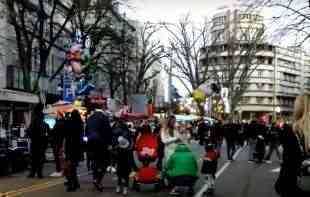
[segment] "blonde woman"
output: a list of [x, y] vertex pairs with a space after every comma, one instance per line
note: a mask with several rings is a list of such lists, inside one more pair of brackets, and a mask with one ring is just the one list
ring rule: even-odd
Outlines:
[[167, 162], [169, 158], [174, 152], [178, 142], [180, 141], [179, 137], [179, 133], [176, 128], [176, 120], [175, 116], [172, 115], [168, 117], [167, 121], [163, 127], [160, 134], [161, 140], [164, 145], [164, 154], [163, 165], [164, 167], [166, 162]]
[[283, 197], [289, 197], [296, 196], [301, 197], [306, 196], [310, 196], [308, 192], [303, 191], [302, 189], [298, 187], [298, 176], [300, 175], [301, 167], [303, 161], [307, 153], [309, 153], [310, 147], [310, 94], [305, 94], [296, 98], [294, 110], [294, 120], [293, 127], [289, 127], [288, 125], [284, 125], [283, 138], [282, 136], [283, 154], [283, 160], [279, 177], [275, 184], [275, 188], [278, 194]]

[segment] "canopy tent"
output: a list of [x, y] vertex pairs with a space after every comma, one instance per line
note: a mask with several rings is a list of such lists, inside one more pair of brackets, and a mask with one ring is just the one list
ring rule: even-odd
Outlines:
[[120, 116], [120, 118], [127, 120], [137, 120], [148, 119], [149, 117], [147, 114], [143, 113], [122, 113]]
[[75, 105], [69, 102], [63, 101], [59, 101], [44, 109], [44, 114], [46, 114], [50, 116], [57, 116], [61, 114], [66, 114], [64, 113], [72, 112], [74, 110], [78, 110], [80, 113], [85, 112], [86, 112], [86, 108], [84, 107], [79, 106], [75, 106]]
[[[175, 115], [177, 123], [178, 122], [182, 122], [189, 123], [187, 122], [197, 121], [200, 117], [201, 116], [193, 115]], [[205, 116], [204, 117], [204, 121], [208, 123], [208, 124], [212, 124], [216, 121], [215, 120], [209, 117]]]

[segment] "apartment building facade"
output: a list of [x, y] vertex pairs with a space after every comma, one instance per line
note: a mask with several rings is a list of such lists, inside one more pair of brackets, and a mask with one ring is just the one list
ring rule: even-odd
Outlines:
[[[310, 57], [305, 51], [297, 47], [286, 48], [269, 43], [265, 40], [261, 40], [257, 45], [257, 50], [254, 61], [257, 65], [248, 82], [248, 87], [246, 91], [243, 95], [234, 113], [238, 113], [242, 119], [250, 119], [262, 117], [268, 117], [271, 119], [276, 114], [284, 117], [288, 117], [292, 114], [294, 102], [296, 97], [303, 92], [308, 90], [310, 87], [309, 81]], [[264, 18], [257, 12], [250, 11], [246, 9], [232, 8], [224, 8], [212, 18], [212, 36], [214, 45], [224, 50], [222, 51], [213, 53], [212, 57], [217, 59], [217, 61], [222, 63], [221, 67], [225, 69], [225, 62], [231, 58], [225, 51], [225, 47], [232, 35], [240, 41], [240, 45], [246, 44], [251, 36], [251, 32], [264, 31]], [[243, 29], [252, 29], [244, 33]]]

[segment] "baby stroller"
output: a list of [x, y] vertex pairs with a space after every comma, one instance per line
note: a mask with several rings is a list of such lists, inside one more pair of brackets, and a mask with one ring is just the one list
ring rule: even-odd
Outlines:
[[158, 158], [158, 148], [159, 144], [158, 141], [157, 136], [151, 133], [147, 133], [142, 135], [137, 139], [135, 146], [136, 151], [138, 159], [143, 165], [142, 167], [138, 169], [134, 177], [133, 178], [133, 189], [137, 191], [140, 191], [140, 185], [143, 184], [153, 184], [155, 187], [155, 191], [157, 192], [161, 190], [161, 180], [160, 175], [159, 177], [160, 171], [155, 167], [151, 166], [151, 163], [156, 161]]

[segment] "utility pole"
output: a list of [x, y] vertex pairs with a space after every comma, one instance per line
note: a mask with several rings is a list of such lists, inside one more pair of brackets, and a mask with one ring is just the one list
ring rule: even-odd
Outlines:
[[274, 58], [274, 68], [273, 83], [273, 121], [275, 122], [277, 119], [277, 114], [276, 109], [277, 101], [276, 103], [277, 99], [276, 92], [277, 80], [276, 75], [277, 77], [277, 62], [276, 51], [276, 47], [273, 48]]
[[173, 114], [172, 113], [172, 105], [173, 101], [172, 94], [172, 67], [173, 69], [172, 62], [172, 49], [171, 47], [170, 54], [170, 63], [169, 72], [168, 87], [168, 94], [169, 110], [169, 115]]

